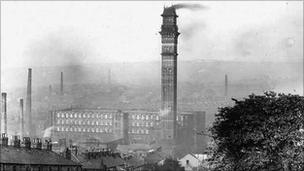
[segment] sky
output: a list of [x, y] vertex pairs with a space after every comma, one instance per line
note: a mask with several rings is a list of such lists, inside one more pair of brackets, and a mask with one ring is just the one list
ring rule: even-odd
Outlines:
[[[135, 1], [112, 2], [108, 1], [75, 1], [54, 2], [48, 1], [33, 1], [29, 2], [17, 1], [3, 1], [1, 5], [1, 68], [13, 67], [50, 66], [59, 65], [125, 62], [144, 62], [160, 60], [160, 40], [161, 14], [164, 6], [185, 2], [145, 1], [141, 2]], [[204, 59], [221, 60], [260, 61], [282, 62], [290, 61], [301, 62], [303, 55], [303, 3], [299, 1], [274, 1], [268, 2], [256, 1], [242, 2], [238, 1], [222, 2], [217, 1], [213, 2], [205, 1], [198, 2], [192, 1], [187, 4], [199, 4], [201, 8], [192, 9], [178, 9], [178, 26], [181, 33], [178, 46], [179, 60], [200, 60]]]

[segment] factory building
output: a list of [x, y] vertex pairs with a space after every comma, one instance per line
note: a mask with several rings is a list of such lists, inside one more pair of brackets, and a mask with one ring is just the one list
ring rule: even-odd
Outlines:
[[[161, 115], [159, 111], [136, 110], [128, 110], [98, 109], [68, 109], [66, 110], [52, 111], [52, 124], [53, 122], [52, 139], [54, 140], [67, 139], [64, 141], [78, 144], [87, 143], [93, 139], [99, 144], [120, 140], [120, 144], [139, 143], [151, 144], [157, 140], [157, 137], [161, 136], [161, 132], [158, 128], [161, 123]], [[183, 136], [191, 136], [189, 140], [193, 140], [192, 145], [194, 148], [194, 137], [197, 136], [197, 144], [203, 144], [204, 139], [196, 134], [195, 130], [200, 131], [204, 129], [205, 125], [205, 112], [178, 112], [177, 118], [178, 136], [183, 132]], [[91, 142], [90, 146], [92, 146]]]

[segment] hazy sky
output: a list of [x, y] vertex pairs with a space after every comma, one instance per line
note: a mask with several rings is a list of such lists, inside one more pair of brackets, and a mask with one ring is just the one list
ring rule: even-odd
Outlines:
[[[2, 67], [41, 65], [59, 65], [92, 63], [117, 62], [155, 61], [160, 60], [160, 37], [159, 33], [161, 24], [161, 14], [164, 6], [183, 2], [139, 2], [135, 1], [123, 2], [103, 2], [97, 1], [57, 2], [24, 2], [18, 1], [9, 2], [1, 2], [1, 45]], [[202, 2], [190, 2], [194, 4], [202, 4], [204, 8], [196, 10], [181, 9], [177, 11], [179, 16], [178, 23], [181, 34], [179, 40], [179, 60], [205, 59], [263, 61], [301, 61], [303, 54], [303, 2], [286, 2], [282, 1], [264, 2], [260, 1], [256, 2], [212, 2], [204, 1]]]

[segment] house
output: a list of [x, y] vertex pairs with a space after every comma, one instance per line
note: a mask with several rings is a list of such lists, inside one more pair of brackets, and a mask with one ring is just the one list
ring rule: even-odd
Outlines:
[[73, 155], [73, 160], [78, 162], [82, 164], [83, 171], [114, 171], [119, 170], [119, 169], [124, 167], [125, 166], [125, 162], [120, 156], [120, 154], [112, 152], [113, 151], [107, 150], [108, 151], [103, 150], [105, 151], [93, 151], [82, 153], [77, 155]]
[[8, 145], [8, 138], [3, 135], [2, 138], [2, 144], [0, 147], [0, 171], [33, 171], [31, 170], [40, 171], [81, 171], [82, 168], [80, 164], [62, 156], [52, 151], [52, 147], [50, 141], [47, 141], [46, 149], [42, 149], [42, 144], [40, 139], [36, 139], [33, 142], [33, 147], [29, 137], [25, 137], [23, 142], [24, 146], [21, 146], [21, 142], [16, 135], [13, 141], [13, 146]]
[[185, 171], [196, 171], [203, 170], [203, 168], [206, 168], [206, 160], [208, 159], [208, 155], [204, 154], [191, 154], [191, 153], [186, 155], [180, 159], [179, 160], [181, 166], [185, 168]]

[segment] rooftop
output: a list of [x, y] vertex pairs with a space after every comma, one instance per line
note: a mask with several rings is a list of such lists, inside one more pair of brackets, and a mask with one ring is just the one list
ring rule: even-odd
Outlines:
[[37, 165], [35, 164], [44, 165], [62, 165], [69, 166], [73, 165], [75, 166], [79, 166], [82, 165], [71, 160], [69, 160], [58, 154], [52, 151], [42, 149], [38, 149], [32, 148], [30, 149], [21, 147], [5, 146], [0, 146], [0, 155], [1, 153], [0, 163], [21, 164], [28, 164]]

